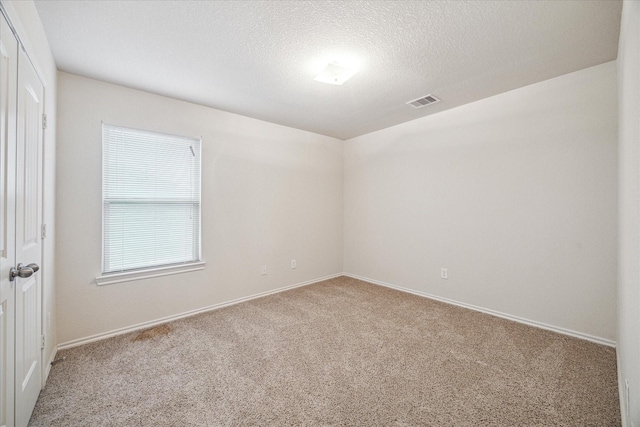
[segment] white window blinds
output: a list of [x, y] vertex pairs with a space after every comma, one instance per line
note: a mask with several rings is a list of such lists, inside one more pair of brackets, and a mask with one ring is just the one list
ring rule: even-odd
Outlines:
[[200, 140], [191, 138], [114, 126], [103, 124], [103, 274], [199, 261], [200, 254]]

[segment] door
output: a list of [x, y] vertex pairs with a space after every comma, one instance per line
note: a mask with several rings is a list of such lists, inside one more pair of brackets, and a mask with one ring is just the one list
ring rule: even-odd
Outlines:
[[42, 244], [40, 231], [42, 210], [42, 123], [44, 88], [24, 51], [20, 49], [18, 63], [16, 176], [15, 241], [17, 267], [26, 266], [27, 272], [16, 279], [15, 294], [15, 423], [18, 427], [27, 425], [40, 391], [42, 374], [41, 365], [41, 274], [37, 272], [41, 264]]
[[18, 42], [4, 16], [0, 15], [0, 426], [27, 426], [41, 387], [41, 283], [39, 271], [42, 245], [40, 233], [42, 189], [41, 173], [42, 169], [42, 121], [44, 89], [26, 54], [19, 47]]
[[14, 346], [15, 334], [15, 281], [10, 281], [10, 269], [16, 265], [15, 242], [15, 188], [16, 160], [16, 111], [17, 63], [18, 43], [4, 17], [0, 14], [0, 426], [14, 426]]

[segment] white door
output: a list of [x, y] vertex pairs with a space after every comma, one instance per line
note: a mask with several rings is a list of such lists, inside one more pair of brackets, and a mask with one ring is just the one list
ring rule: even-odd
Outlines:
[[10, 281], [10, 270], [16, 265], [15, 242], [15, 188], [16, 160], [16, 102], [17, 62], [18, 44], [5, 19], [0, 14], [0, 426], [14, 426], [14, 373], [15, 289], [16, 281]]
[[41, 273], [37, 272], [41, 264], [42, 244], [40, 231], [42, 210], [42, 123], [44, 88], [24, 51], [20, 50], [18, 64], [17, 119], [16, 218], [15, 222], [16, 238], [16, 262], [19, 270], [22, 264], [26, 270], [24, 277], [16, 277], [15, 328], [15, 425], [19, 427], [27, 425], [41, 389]]

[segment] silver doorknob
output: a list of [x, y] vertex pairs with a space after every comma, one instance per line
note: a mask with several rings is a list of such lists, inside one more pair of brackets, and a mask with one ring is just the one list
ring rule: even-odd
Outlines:
[[27, 278], [33, 275], [37, 271], [39, 270], [39, 265], [32, 263], [26, 266], [20, 263], [16, 268], [11, 268], [10, 273], [10, 281], [14, 281], [16, 277]]

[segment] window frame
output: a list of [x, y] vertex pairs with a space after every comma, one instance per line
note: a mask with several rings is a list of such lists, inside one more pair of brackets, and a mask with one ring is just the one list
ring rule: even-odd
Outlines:
[[[101, 212], [102, 216], [101, 239], [101, 274], [95, 278], [97, 285], [103, 285], [152, 278], [181, 273], [203, 270], [207, 264], [202, 259], [202, 137], [195, 137], [154, 130], [137, 128], [123, 125], [114, 125], [101, 122], [101, 142], [102, 146], [101, 169]], [[145, 267], [119, 271], [105, 272], [105, 195], [105, 127], [118, 128], [129, 130], [161, 135], [184, 140], [191, 139], [199, 142], [198, 153], [198, 223], [196, 256], [195, 260], [169, 264], [159, 264]]]

